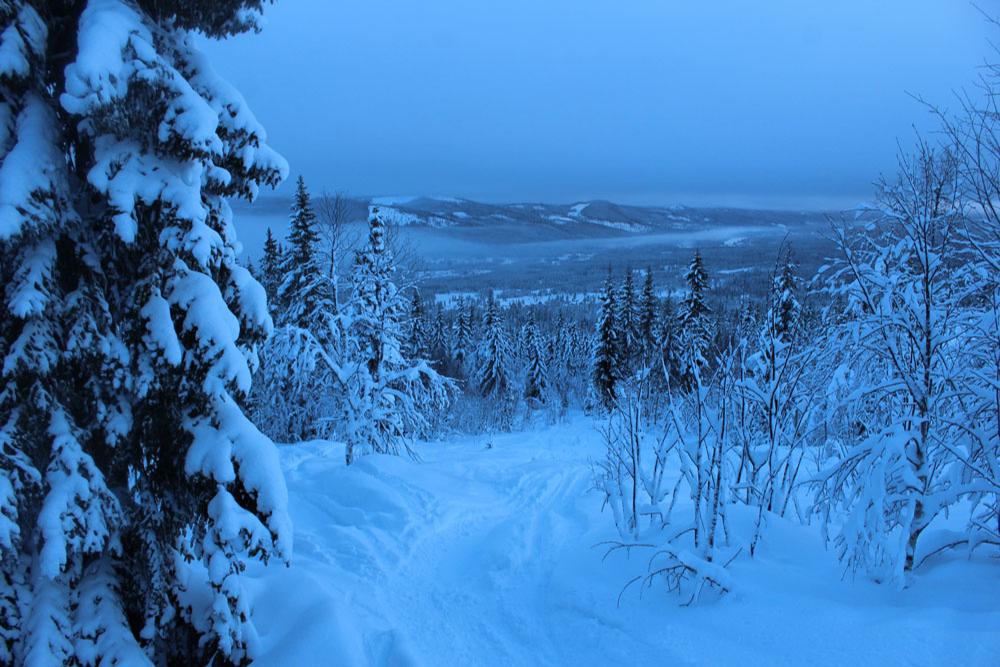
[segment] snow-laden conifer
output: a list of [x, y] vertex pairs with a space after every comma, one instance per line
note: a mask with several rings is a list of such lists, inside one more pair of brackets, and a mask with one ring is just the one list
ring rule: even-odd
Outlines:
[[504, 322], [501, 307], [495, 298], [491, 293], [483, 319], [483, 339], [478, 353], [479, 365], [477, 376], [481, 394], [485, 397], [496, 399], [505, 399], [513, 387], [512, 368], [513, 355]]
[[696, 251], [685, 273], [686, 292], [679, 310], [679, 331], [678, 338], [679, 358], [682, 368], [682, 375], [686, 384], [690, 386], [695, 373], [704, 371], [709, 362], [709, 348], [713, 339], [712, 324], [709, 317], [710, 311], [706, 299], [706, 293], [709, 287], [708, 275], [701, 256], [700, 251]]
[[647, 358], [656, 347], [657, 337], [657, 327], [660, 315], [659, 301], [655, 292], [652, 268], [646, 268], [643, 286], [639, 305], [638, 332], [642, 352]]
[[311, 332], [322, 345], [330, 335], [330, 319], [334, 313], [332, 286], [319, 245], [316, 217], [311, 198], [302, 176], [297, 181], [290, 222], [290, 229], [287, 240], [288, 246], [281, 265], [281, 281], [277, 289], [277, 301], [280, 306], [279, 326], [291, 326]]
[[678, 383], [680, 366], [678, 344], [679, 324], [675, 307], [672, 299], [668, 296], [663, 302], [658, 314], [658, 318], [656, 330], [656, 353], [655, 361], [658, 365], [658, 378], [673, 387]]
[[468, 372], [468, 364], [475, 352], [475, 346], [473, 326], [473, 316], [471, 312], [471, 307], [460, 302], [458, 306], [458, 312], [454, 325], [454, 331], [452, 335], [452, 345], [451, 354], [458, 377], [465, 378]]
[[524, 327], [523, 338], [525, 353], [525, 376], [524, 399], [544, 404], [547, 400], [549, 388], [548, 369], [546, 362], [543, 343], [537, 327], [532, 320]]
[[419, 290], [414, 290], [411, 299], [408, 322], [409, 331], [407, 337], [406, 352], [412, 357], [425, 359], [428, 355], [428, 342], [427, 317], [422, 299]]
[[774, 285], [772, 289], [775, 303], [773, 307], [777, 309], [775, 320], [775, 330], [786, 342], [794, 336], [795, 330], [799, 323], [802, 308], [799, 299], [799, 279], [796, 272], [797, 266], [793, 256], [791, 246], [787, 245], [784, 249], [780, 270], [774, 278]]
[[636, 295], [633, 270], [629, 269], [625, 274], [620, 290], [616, 298], [617, 311], [616, 316], [616, 325], [618, 333], [618, 358], [619, 370], [624, 377], [631, 373], [636, 362], [636, 358], [640, 351], [641, 341], [639, 303]]
[[272, 230], [268, 227], [266, 233], [265, 241], [259, 270], [261, 283], [264, 289], [273, 318], [276, 314], [278, 303], [278, 290], [282, 280], [282, 267], [284, 263], [284, 251], [273, 235]]
[[[275, 290], [275, 303], [272, 309], [276, 316], [276, 328], [261, 352], [262, 367], [251, 401], [254, 416], [271, 437], [285, 441], [299, 441], [330, 433], [329, 424], [322, 419], [331, 417], [337, 406], [333, 378], [322, 357], [335, 354], [335, 347], [341, 341], [339, 320], [333, 294], [333, 285], [321, 252], [312, 201], [304, 180], [299, 176], [292, 205], [287, 250], [273, 250], [279, 263], [273, 269], [268, 266], [274, 263], [265, 245], [264, 269], [265, 289], [270, 284]], [[268, 277], [268, 270], [273, 270], [273, 282]]]
[[596, 336], [592, 358], [592, 380], [597, 399], [605, 409], [611, 409], [617, 396], [617, 385], [621, 377], [619, 364], [620, 336], [618, 325], [618, 306], [610, 270], [600, 300]]
[[332, 361], [334, 373], [346, 393], [345, 402], [346, 460], [349, 465], [359, 455], [375, 452], [395, 454], [409, 450], [409, 440], [425, 431], [430, 414], [444, 410], [450, 401], [454, 388], [452, 381], [442, 376], [424, 359], [407, 357], [404, 350], [409, 306], [404, 295], [394, 282], [395, 265], [393, 252], [386, 240], [386, 226], [376, 207], [370, 216], [367, 242], [356, 254], [351, 280], [352, 295], [347, 307], [347, 348], [341, 358]]
[[2, 551], [0, 598], [0, 662], [43, 664], [243, 663], [252, 656], [257, 640], [240, 576], [249, 558], [290, 557], [291, 539], [283, 481], [273, 446], [247, 419], [240, 408], [250, 388], [257, 347], [272, 328], [263, 290], [241, 263], [228, 198], [254, 198], [259, 188], [276, 184], [287, 170], [239, 94], [217, 76], [195, 44], [194, 32], [218, 38], [254, 28], [260, 2], [235, 0], [207, 5], [96, 0], [39, 4], [8, 0], [0, 5], [0, 249], [4, 314], [0, 321], [0, 547]]

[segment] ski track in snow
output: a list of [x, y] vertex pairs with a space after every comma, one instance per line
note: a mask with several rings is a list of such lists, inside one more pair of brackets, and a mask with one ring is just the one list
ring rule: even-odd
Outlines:
[[627, 579], [645, 571], [648, 554], [616, 554], [602, 562], [604, 551], [593, 545], [617, 537], [609, 513], [601, 514], [600, 497], [591, 491], [591, 462], [603, 454], [594, 423], [578, 414], [563, 424], [493, 437], [494, 447], [487, 450], [485, 435], [420, 446], [420, 462], [385, 456], [365, 457], [348, 470], [343, 464], [343, 447], [327, 442], [282, 447], [296, 539], [293, 566], [253, 567], [248, 578], [255, 600], [254, 616], [262, 638], [258, 665], [730, 665], [996, 665], [1000, 654], [1000, 582], [994, 565], [956, 559], [928, 569], [909, 590], [897, 591], [862, 580], [845, 580], [833, 554], [823, 549], [816, 530], [784, 522], [770, 525], [766, 545], [754, 560], [740, 558], [732, 567], [738, 590], [690, 609], [656, 586], [643, 592], [631, 588], [617, 607], [617, 597]]

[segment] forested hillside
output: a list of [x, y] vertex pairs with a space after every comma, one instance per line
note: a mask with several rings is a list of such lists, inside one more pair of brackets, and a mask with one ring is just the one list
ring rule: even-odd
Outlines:
[[[620, 204], [596, 198], [557, 204], [482, 204], [469, 199], [351, 197], [290, 170], [240, 93], [212, 68], [209, 51], [252, 43], [263, 26], [264, 0], [0, 0], [0, 580], [0, 665], [505, 664], [1000, 664], [1000, 65], [983, 65], [978, 87], [944, 109], [922, 102], [933, 129], [899, 141], [896, 170], [878, 180], [864, 204], [840, 213]], [[284, 137], [310, 118], [309, 91], [289, 91], [286, 71], [267, 80], [290, 109]], [[593, 101], [578, 110], [619, 119], [606, 132], [627, 141], [643, 99], [629, 96], [627, 110]], [[371, 90], [342, 90], [344, 101], [364, 95], [369, 113], [407, 100], [372, 82]], [[386, 178], [413, 156], [402, 146], [357, 160], [358, 169], [386, 163]], [[428, 52], [463, 42], [430, 30]], [[552, 181], [552, 193], [577, 172], [575, 163]], [[287, 179], [285, 198], [260, 199]], [[433, 115], [414, 105], [411, 113], [432, 126]], [[553, 74], [579, 65], [561, 58]], [[462, 154], [456, 141], [441, 163]]]

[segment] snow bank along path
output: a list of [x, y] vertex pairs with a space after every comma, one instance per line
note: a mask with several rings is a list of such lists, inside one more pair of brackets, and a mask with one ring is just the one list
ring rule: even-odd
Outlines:
[[648, 554], [616, 554], [602, 563], [603, 551], [593, 545], [616, 536], [609, 514], [601, 514], [600, 496], [590, 491], [591, 463], [603, 454], [593, 421], [576, 415], [566, 423], [529, 432], [496, 436], [489, 450], [484, 436], [420, 446], [420, 462], [385, 456], [366, 457], [345, 469], [342, 445], [319, 442], [281, 448], [295, 529], [295, 553], [292, 568], [277, 565], [253, 570], [251, 583], [262, 652], [255, 665], [820, 665], [999, 665], [1000, 657], [1000, 567], [958, 559], [933, 565], [909, 590], [897, 591], [862, 580], [846, 579], [833, 554], [824, 550], [817, 529], [772, 521], [766, 545], [754, 560], [740, 559], [732, 567], [738, 590], [725, 598], [686, 609], [664, 590], [631, 588], [616, 607], [623, 583], [645, 570]]

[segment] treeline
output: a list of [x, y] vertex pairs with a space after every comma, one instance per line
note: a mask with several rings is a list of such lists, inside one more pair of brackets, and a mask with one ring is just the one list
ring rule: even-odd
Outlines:
[[[324, 198], [315, 204], [300, 178], [292, 210], [290, 232], [283, 247], [268, 229], [262, 258], [252, 270], [265, 288], [276, 329], [261, 351], [262, 361], [250, 405], [256, 420], [275, 440], [291, 442], [312, 438], [344, 439], [350, 451], [400, 452], [412, 438], [427, 438], [453, 431], [476, 432], [522, 428], [539, 419], [558, 419], [575, 407], [590, 412], [611, 410], [621, 386], [637, 375], [649, 375], [661, 390], [689, 385], [692, 377], [684, 364], [708, 365], [713, 351], [734, 337], [767, 295], [744, 295], [731, 305], [727, 296], [715, 295], [701, 256], [697, 251], [685, 275], [686, 295], [677, 302], [659, 292], [652, 270], [621, 270], [618, 283], [611, 267], [602, 293], [592, 300], [540, 299], [537, 303], [512, 298], [506, 305], [495, 291], [446, 301], [424, 294], [396, 258], [405, 251], [373, 206], [367, 239], [353, 239], [344, 222], [329, 214], [339, 208]], [[786, 319], [798, 318], [800, 290], [790, 249], [784, 250], [780, 272]], [[361, 442], [356, 440], [359, 419], [396, 423], [394, 427], [379, 426]]]

